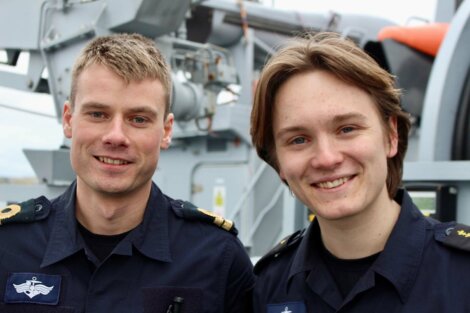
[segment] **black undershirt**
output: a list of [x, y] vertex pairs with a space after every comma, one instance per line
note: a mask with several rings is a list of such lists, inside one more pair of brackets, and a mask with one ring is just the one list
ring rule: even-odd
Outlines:
[[380, 253], [375, 254], [364, 258], [356, 259], [340, 259], [332, 255], [323, 245], [321, 256], [334, 279], [344, 299], [346, 297], [360, 279], [370, 267], [377, 258]]
[[80, 232], [87, 246], [93, 253], [98, 259], [101, 262], [110, 254], [117, 245], [129, 232], [124, 233], [116, 235], [101, 235], [95, 234], [91, 232], [78, 222], [77, 224]]

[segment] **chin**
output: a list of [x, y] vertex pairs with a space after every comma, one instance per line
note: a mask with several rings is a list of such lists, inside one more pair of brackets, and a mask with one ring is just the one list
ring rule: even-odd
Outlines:
[[322, 208], [318, 210], [313, 210], [314, 214], [326, 220], [339, 220], [348, 218], [358, 214], [362, 211], [356, 207], [351, 206], [351, 204], [349, 203], [345, 205], [336, 204], [334, 205], [327, 205], [315, 206]]
[[121, 184], [115, 184], [109, 183], [111, 184], [100, 184], [95, 188], [98, 190], [102, 193], [115, 194], [117, 194], [125, 192], [129, 189], [129, 186], [125, 186]]

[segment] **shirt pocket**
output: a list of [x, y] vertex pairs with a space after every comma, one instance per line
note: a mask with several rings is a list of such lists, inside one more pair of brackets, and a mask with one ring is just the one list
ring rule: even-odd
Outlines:
[[144, 313], [166, 313], [170, 306], [180, 306], [180, 312], [189, 313], [202, 313], [203, 303], [203, 293], [202, 289], [198, 288], [174, 287], [150, 287], [142, 289]]

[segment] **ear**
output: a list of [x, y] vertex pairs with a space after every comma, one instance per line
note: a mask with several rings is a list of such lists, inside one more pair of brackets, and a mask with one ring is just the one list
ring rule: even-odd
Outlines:
[[170, 147], [172, 136], [173, 127], [174, 121], [174, 117], [173, 113], [169, 113], [166, 118], [164, 122], [164, 131], [161, 143], [161, 148], [163, 149], [167, 149]]
[[73, 110], [71, 104], [67, 100], [64, 104], [63, 112], [62, 117], [62, 121], [63, 131], [66, 138], [72, 138], [72, 112]]
[[389, 131], [390, 129], [388, 136], [389, 137], [388, 144], [388, 148], [389, 150], [386, 157], [390, 158], [394, 157], [397, 154], [398, 150], [398, 135], [397, 120], [397, 116], [393, 116], [389, 118]]

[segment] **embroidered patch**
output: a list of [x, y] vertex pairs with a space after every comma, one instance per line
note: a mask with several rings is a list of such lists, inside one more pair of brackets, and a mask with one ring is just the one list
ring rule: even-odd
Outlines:
[[57, 305], [59, 300], [61, 281], [61, 276], [57, 275], [51, 275], [36, 273], [11, 273], [8, 278], [5, 290], [4, 303], [30, 303], [52, 305]]
[[268, 304], [267, 307], [267, 313], [306, 313], [306, 309], [305, 304], [304, 302], [285, 302], [287, 303], [272, 304]]

